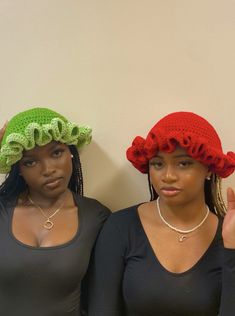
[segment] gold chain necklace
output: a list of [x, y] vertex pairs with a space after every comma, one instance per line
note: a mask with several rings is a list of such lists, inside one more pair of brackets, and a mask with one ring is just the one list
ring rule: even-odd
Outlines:
[[47, 216], [41, 207], [35, 203], [29, 195], [28, 194], [28, 198], [31, 203], [37, 208], [46, 219], [46, 220], [43, 225], [44, 228], [48, 230], [52, 229], [54, 225], [54, 224], [51, 220], [52, 216], [53, 217], [61, 210], [63, 206], [65, 201], [63, 201], [63, 202], [60, 206], [60, 207], [55, 210], [51, 215]]
[[178, 237], [178, 241], [181, 242], [182, 242], [188, 238], [187, 234], [188, 234], [195, 231], [197, 229], [205, 222], [208, 216], [210, 211], [209, 210], [208, 206], [206, 206], [207, 210], [207, 211], [204, 217], [201, 222], [191, 229], [185, 230], [180, 229], [175, 227], [166, 221], [164, 217], [162, 215], [160, 208], [159, 201], [159, 197], [156, 202], [157, 202], [157, 208], [160, 219], [164, 222], [164, 224], [170, 228], [171, 229], [179, 233], [181, 235]]

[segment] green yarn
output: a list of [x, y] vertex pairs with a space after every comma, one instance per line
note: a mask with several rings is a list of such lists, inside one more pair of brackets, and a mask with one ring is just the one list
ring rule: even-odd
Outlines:
[[21, 159], [24, 150], [30, 150], [37, 146], [44, 146], [52, 141], [56, 141], [70, 145], [74, 145], [79, 148], [86, 144], [89, 144], [91, 140], [91, 128], [87, 126], [80, 127], [73, 123], [68, 121], [66, 118], [52, 110], [47, 108], [33, 108], [19, 113], [9, 121], [1, 143], [0, 156], [0, 173], [8, 173], [10, 170], [12, 165]]

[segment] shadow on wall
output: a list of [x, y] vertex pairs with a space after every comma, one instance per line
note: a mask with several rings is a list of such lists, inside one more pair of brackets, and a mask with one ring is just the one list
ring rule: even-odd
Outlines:
[[98, 144], [94, 142], [81, 152], [81, 158], [83, 170], [85, 194], [86, 195], [97, 199], [114, 211], [120, 209], [149, 200], [147, 176], [140, 173], [127, 161], [120, 162], [120, 165], [114, 162], [110, 154], [97, 145]]

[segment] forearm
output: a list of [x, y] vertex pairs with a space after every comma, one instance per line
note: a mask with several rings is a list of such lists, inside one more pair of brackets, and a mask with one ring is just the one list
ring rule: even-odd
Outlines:
[[122, 296], [122, 282], [124, 270], [124, 247], [120, 240], [121, 239], [120, 234], [116, 227], [111, 220], [108, 220], [100, 234], [95, 249], [89, 278], [88, 313], [89, 316], [125, 316], [123, 299]]
[[235, 298], [234, 300], [235, 294], [235, 249], [224, 249], [224, 258], [222, 276], [222, 291], [221, 298], [220, 311], [219, 316], [234, 316], [235, 314]]

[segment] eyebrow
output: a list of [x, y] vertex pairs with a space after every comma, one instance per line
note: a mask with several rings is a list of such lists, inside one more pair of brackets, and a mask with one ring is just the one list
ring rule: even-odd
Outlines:
[[[192, 157], [186, 154], [180, 154], [173, 156], [173, 158], [192, 158]], [[160, 155], [156, 155], [156, 156], [152, 158], [154, 159], [155, 158], [159, 158], [164, 159], [164, 157]]]
[[[64, 144], [59, 142], [55, 142], [54, 144], [54, 141], [48, 149], [50, 151], [52, 151], [59, 146], [64, 145]], [[22, 159], [25, 158], [35, 158], [33, 157], [37, 154], [35, 153], [30, 153], [27, 151], [26, 150], [23, 154]]]

